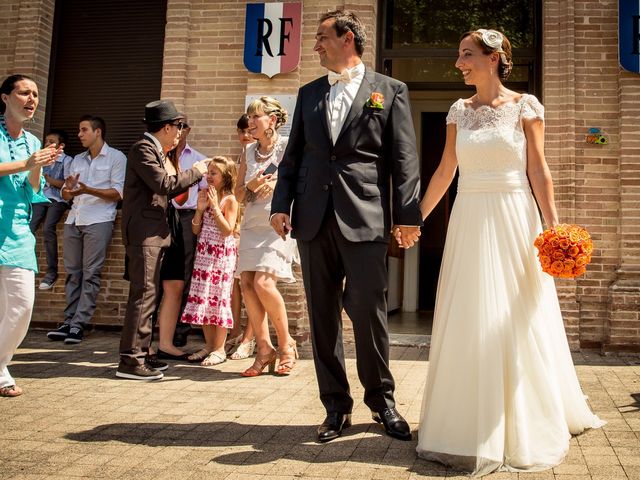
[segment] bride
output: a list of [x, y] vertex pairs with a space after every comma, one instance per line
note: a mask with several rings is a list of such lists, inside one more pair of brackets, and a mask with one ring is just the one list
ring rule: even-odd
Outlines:
[[463, 34], [456, 66], [462, 73], [466, 85], [475, 85], [476, 95], [455, 101], [447, 116], [446, 145], [440, 165], [431, 180], [420, 206], [425, 219], [447, 190], [459, 166], [460, 170], [458, 193], [450, 218], [437, 294], [428, 374], [421, 414], [417, 450], [418, 456], [483, 475], [495, 470], [530, 471], [549, 469], [561, 463], [568, 451], [570, 436], [605, 424], [590, 411], [580, 387], [570, 355], [553, 279], [539, 269], [532, 242], [542, 230], [538, 206], [548, 227], [558, 224], [551, 177], [544, 156], [544, 109], [534, 96], [510, 91], [501, 84], [511, 71], [511, 46], [506, 36], [494, 30], [479, 30]]

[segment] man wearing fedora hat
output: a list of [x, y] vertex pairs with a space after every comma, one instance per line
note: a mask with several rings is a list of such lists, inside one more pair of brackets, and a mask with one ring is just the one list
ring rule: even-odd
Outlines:
[[177, 145], [184, 125], [184, 115], [177, 110], [173, 102], [166, 100], [157, 100], [146, 105], [144, 122], [147, 126], [147, 131], [142, 138], [133, 145], [129, 152], [125, 179], [122, 212], [122, 234], [128, 261], [130, 288], [120, 345], [120, 362], [116, 373], [116, 377], [140, 380], [156, 380], [164, 377], [160, 369], [166, 369], [168, 365], [148, 357], [151, 334], [151, 317], [154, 311], [160, 283], [159, 274], [164, 250], [171, 244], [171, 236], [167, 213], [169, 198], [188, 190], [190, 186], [200, 181], [207, 169], [206, 161], [195, 162], [191, 168], [182, 172], [175, 172], [165, 155]]

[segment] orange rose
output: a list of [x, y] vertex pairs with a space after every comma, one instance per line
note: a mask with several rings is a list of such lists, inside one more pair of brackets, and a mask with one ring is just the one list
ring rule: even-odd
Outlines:
[[580, 248], [574, 245], [572, 245], [567, 249], [567, 253], [572, 257], [576, 257], [580, 252]]
[[372, 101], [373, 102], [382, 104], [383, 102], [384, 104], [384, 96], [382, 93], [378, 92], [373, 92], [370, 97]]
[[560, 261], [564, 261], [565, 257], [565, 256], [561, 251], [557, 250], [555, 250], [552, 255], [553, 260]]
[[564, 271], [564, 263], [561, 261], [554, 261], [551, 265], [550, 270], [555, 274], [559, 274]]
[[540, 256], [540, 262], [542, 267], [545, 268], [549, 268], [552, 262], [550, 257], [545, 255], [541, 255], [543, 256]]
[[575, 262], [577, 267], [582, 267], [587, 265], [588, 263], [588, 257], [585, 255], [580, 255], [576, 258]]

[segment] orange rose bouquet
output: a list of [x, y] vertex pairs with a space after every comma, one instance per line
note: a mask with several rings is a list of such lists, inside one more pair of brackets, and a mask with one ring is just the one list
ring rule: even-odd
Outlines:
[[543, 271], [555, 277], [566, 278], [574, 278], [586, 272], [586, 265], [590, 263], [593, 250], [593, 244], [590, 236], [586, 229], [577, 225], [569, 224], [561, 224], [546, 230], [536, 238], [534, 245], [538, 250], [538, 255]]

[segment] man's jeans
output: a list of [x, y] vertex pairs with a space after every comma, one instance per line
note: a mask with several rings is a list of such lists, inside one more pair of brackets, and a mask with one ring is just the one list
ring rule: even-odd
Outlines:
[[31, 231], [35, 234], [38, 227], [44, 221], [43, 231], [44, 243], [46, 255], [47, 267], [46, 274], [53, 279], [58, 275], [58, 244], [56, 227], [62, 217], [69, 206], [66, 202], [62, 202], [51, 200], [51, 203], [35, 203], [32, 207], [33, 212], [30, 227]]
[[67, 303], [65, 311], [65, 324], [82, 329], [90, 322], [94, 313], [99, 292], [101, 271], [106, 257], [106, 252], [112, 236], [114, 221], [82, 226], [64, 224], [64, 263], [67, 274], [65, 290]]

